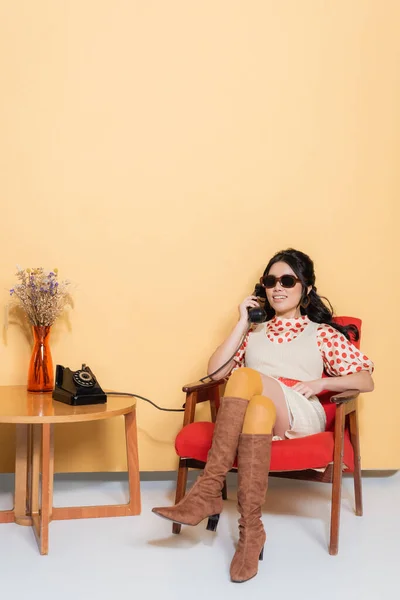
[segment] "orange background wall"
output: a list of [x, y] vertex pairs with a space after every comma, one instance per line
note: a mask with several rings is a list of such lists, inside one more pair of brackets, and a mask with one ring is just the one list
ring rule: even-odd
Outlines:
[[[53, 360], [75, 369], [86, 361], [104, 387], [137, 392], [165, 406], [180, 407], [183, 400], [182, 385], [203, 375], [211, 353], [237, 321], [237, 304], [247, 295], [273, 252], [291, 245], [315, 258], [318, 290], [331, 299], [337, 313], [363, 318], [363, 350], [376, 361], [376, 390], [360, 400], [363, 468], [400, 468], [399, 407], [394, 378], [399, 298], [398, 266], [399, 122], [400, 2], [387, 0], [287, 1], [258, 0], [154, 1], [103, 0], [12, 2], [0, 0], [0, 197], [2, 205], [0, 248], [0, 297], [3, 307], [9, 302], [7, 291], [14, 283], [15, 265], [59, 267], [61, 277], [74, 281], [75, 308], [52, 329]], [[56, 470], [63, 471], [125, 469], [122, 422], [63, 427], [56, 431]], [[143, 403], [138, 406], [140, 464], [142, 470], [168, 470], [176, 467], [173, 439], [181, 424], [181, 415], [162, 413]], [[0, 344], [0, 384], [25, 384], [31, 348], [23, 330], [11, 322]], [[13, 428], [0, 426], [0, 470], [12, 470]]]

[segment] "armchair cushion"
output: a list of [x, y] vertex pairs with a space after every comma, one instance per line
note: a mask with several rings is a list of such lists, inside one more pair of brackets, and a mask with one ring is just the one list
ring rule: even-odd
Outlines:
[[[309, 469], [323, 468], [333, 461], [334, 445], [334, 434], [332, 430], [301, 438], [272, 442], [271, 471], [291, 471]], [[177, 436], [175, 442], [175, 449], [180, 458], [191, 458], [199, 461], [206, 462], [208, 452], [211, 446], [214, 429], [214, 424], [210, 422], [195, 422], [184, 427]], [[353, 471], [353, 451], [347, 429], [345, 433], [343, 462], [349, 469]], [[336, 407], [332, 405], [333, 410]]]

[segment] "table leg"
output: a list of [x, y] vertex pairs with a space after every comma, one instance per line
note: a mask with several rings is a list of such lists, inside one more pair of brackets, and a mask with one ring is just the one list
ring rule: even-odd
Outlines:
[[19, 424], [16, 427], [16, 449], [15, 472], [15, 488], [14, 511], [14, 516], [15, 522], [21, 525], [32, 525], [32, 519], [29, 512], [29, 484], [28, 480], [29, 472], [28, 466], [29, 456], [29, 442], [31, 425]]
[[13, 523], [15, 519], [15, 515], [14, 510], [4, 510], [0, 511], [0, 524], [9, 523]]
[[28, 497], [29, 501], [29, 514], [39, 514], [39, 482], [40, 478], [41, 436], [41, 425], [32, 425], [31, 428], [30, 451], [29, 478], [29, 493]]
[[[49, 424], [44, 424], [36, 427], [41, 428], [41, 439], [40, 432], [34, 431], [33, 442], [32, 469], [32, 511], [33, 527], [41, 555], [48, 554], [48, 537], [49, 525], [52, 509], [52, 493], [53, 485], [51, 481], [51, 477], [53, 469], [54, 451], [54, 426]], [[40, 491], [40, 502], [39, 499], [39, 473], [37, 468], [39, 462], [41, 472]]]
[[52, 520], [63, 520], [87, 518], [97, 518], [122, 516], [139, 515], [141, 510], [140, 487], [140, 479], [138, 458], [137, 441], [136, 414], [134, 407], [133, 411], [125, 415], [125, 425], [127, 456], [129, 487], [130, 499], [127, 504], [72, 507], [54, 507], [52, 510]]
[[51, 425], [50, 430], [50, 446], [49, 469], [49, 519], [52, 520], [53, 502], [54, 480], [54, 425]]
[[[14, 509], [2, 510], [0, 512], [0, 524], [9, 523], [13, 523], [15, 520], [15, 507]], [[16, 471], [17, 469], [17, 460], [16, 462]], [[17, 482], [17, 473], [15, 476]], [[14, 500], [14, 507], [15, 505], [15, 498]], [[16, 484], [15, 487], [17, 487]]]
[[132, 515], [139, 515], [141, 511], [140, 479], [138, 455], [137, 439], [136, 410], [134, 409], [133, 411], [125, 415], [125, 425], [126, 439], [127, 455], [128, 477], [130, 498], [129, 503], [129, 507]]

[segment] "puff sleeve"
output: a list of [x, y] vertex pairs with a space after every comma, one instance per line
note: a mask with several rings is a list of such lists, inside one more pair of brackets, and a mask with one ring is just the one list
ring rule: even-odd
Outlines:
[[352, 374], [362, 371], [366, 371], [372, 374], [374, 369], [374, 364], [368, 357], [359, 350], [342, 334], [337, 330], [325, 324], [321, 324], [317, 331], [317, 340], [318, 346], [323, 358], [324, 368], [327, 374], [333, 376], [340, 376]]

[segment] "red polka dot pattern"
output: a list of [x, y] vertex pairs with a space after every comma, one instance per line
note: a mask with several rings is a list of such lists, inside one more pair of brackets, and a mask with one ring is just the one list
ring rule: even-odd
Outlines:
[[366, 370], [371, 374], [375, 368], [369, 358], [361, 354], [352, 343], [345, 338], [341, 333], [330, 326], [322, 324], [317, 331], [317, 339], [321, 341], [320, 349], [323, 359], [325, 371], [332, 376], [337, 376], [353, 374], [362, 370]]
[[309, 321], [307, 316], [305, 316], [298, 319], [279, 319], [275, 318], [267, 323], [266, 332], [268, 338], [271, 342], [278, 343], [284, 343], [293, 341], [306, 327]]

